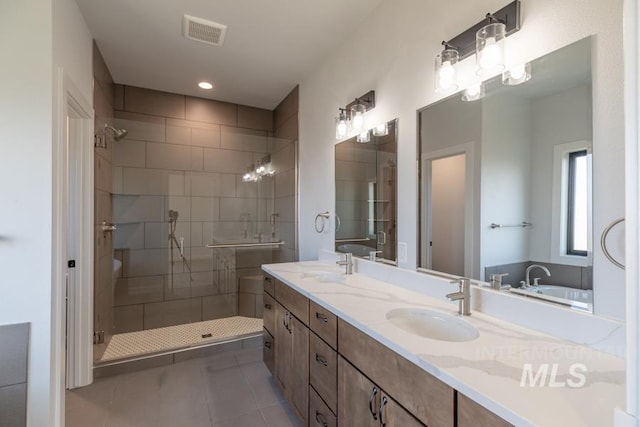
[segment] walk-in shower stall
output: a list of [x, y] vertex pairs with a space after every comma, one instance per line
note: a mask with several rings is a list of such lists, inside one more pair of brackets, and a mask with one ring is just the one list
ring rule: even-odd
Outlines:
[[96, 316], [112, 317], [111, 333], [105, 333], [107, 342], [96, 351], [96, 363], [102, 363], [262, 334], [262, 279], [260, 266], [266, 263], [295, 260], [295, 228], [296, 144], [295, 140], [273, 137], [272, 124], [262, 118], [269, 115], [267, 110], [243, 112], [242, 106], [180, 96], [185, 105], [184, 115], [191, 120], [173, 118], [165, 106], [153, 105], [145, 115], [128, 111], [141, 109], [139, 103], [152, 92], [124, 86], [123, 112], [116, 105], [114, 127], [128, 131], [119, 141], [105, 133], [105, 143], [112, 145], [112, 190], [101, 206], [96, 206], [96, 221], [104, 225], [98, 239], [112, 246], [112, 303], [107, 296], [96, 294]]

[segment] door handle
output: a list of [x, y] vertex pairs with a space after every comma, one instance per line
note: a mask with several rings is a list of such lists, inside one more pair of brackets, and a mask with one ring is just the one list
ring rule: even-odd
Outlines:
[[378, 390], [375, 386], [372, 388], [372, 392], [370, 397], [369, 404], [370, 413], [371, 413], [374, 420], [377, 420], [378, 418], [377, 412], [374, 408], [374, 400], [376, 395], [377, 395]]
[[105, 220], [104, 219], [101, 225], [101, 230], [104, 232], [111, 232], [116, 230], [117, 228], [117, 226], [112, 223], [108, 222]]
[[319, 312], [316, 312], [316, 319], [317, 319], [325, 323], [328, 323], [328, 317], [325, 315]]
[[381, 400], [380, 408], [379, 411], [380, 423], [382, 427], [384, 427], [386, 426], [386, 422], [384, 420], [384, 409], [387, 403], [387, 397], [385, 396], [383, 396]]
[[387, 237], [385, 232], [383, 231], [379, 231], [378, 234], [378, 243], [381, 245], [386, 245], [387, 241]]
[[315, 357], [315, 359], [317, 363], [326, 367], [328, 366], [328, 361], [324, 358], [318, 354], [316, 352]]

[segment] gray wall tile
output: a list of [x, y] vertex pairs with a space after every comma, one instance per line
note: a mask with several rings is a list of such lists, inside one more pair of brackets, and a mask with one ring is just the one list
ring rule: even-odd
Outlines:
[[29, 336], [29, 323], [20, 324], [4, 325], [0, 326], [0, 366], [0, 387], [27, 382], [27, 377], [28, 344]]
[[124, 91], [124, 110], [128, 112], [133, 112], [180, 119], [185, 119], [185, 96], [136, 87], [130, 86], [125, 86]]
[[144, 316], [144, 329], [150, 329], [194, 322], [202, 320], [202, 303], [201, 298], [193, 298], [191, 299], [177, 300], [146, 304]]
[[273, 112], [269, 110], [258, 108], [240, 105], [238, 107], [238, 121], [237, 125], [240, 127], [260, 130], [269, 131], [273, 131]]
[[186, 99], [186, 119], [194, 121], [235, 126], [237, 125], [237, 105], [224, 102], [192, 97], [187, 96]]
[[138, 305], [133, 305], [117, 307], [114, 307], [113, 311], [114, 315], [114, 333], [123, 333], [143, 330], [143, 313], [144, 311], [142, 303]]
[[22, 427], [26, 426], [27, 383], [23, 383], [4, 387], [0, 387], [0, 426], [5, 427]]

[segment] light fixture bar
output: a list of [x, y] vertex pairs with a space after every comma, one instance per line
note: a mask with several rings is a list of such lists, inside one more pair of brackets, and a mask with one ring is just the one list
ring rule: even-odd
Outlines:
[[449, 46], [456, 49], [459, 54], [459, 60], [463, 60], [476, 52], [476, 33], [486, 25], [492, 22], [501, 22], [505, 24], [506, 28], [506, 37], [520, 30], [521, 8], [519, 0], [516, 0], [494, 13], [488, 13], [486, 18], [448, 41], [443, 42], [444, 46]]
[[375, 108], [375, 90], [371, 90], [363, 95], [357, 98], [345, 107], [347, 111], [350, 111], [351, 107], [357, 104], [363, 105], [365, 108], [365, 112]]

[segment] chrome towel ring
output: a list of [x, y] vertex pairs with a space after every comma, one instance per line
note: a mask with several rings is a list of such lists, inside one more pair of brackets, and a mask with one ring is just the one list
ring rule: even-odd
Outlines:
[[616, 260], [610, 253], [608, 249], [606, 244], [606, 240], [610, 231], [617, 225], [623, 222], [625, 219], [624, 217], [616, 220], [609, 224], [604, 230], [601, 236], [600, 243], [601, 247], [606, 258], [612, 263], [616, 266], [624, 270], [625, 269], [625, 265]]

